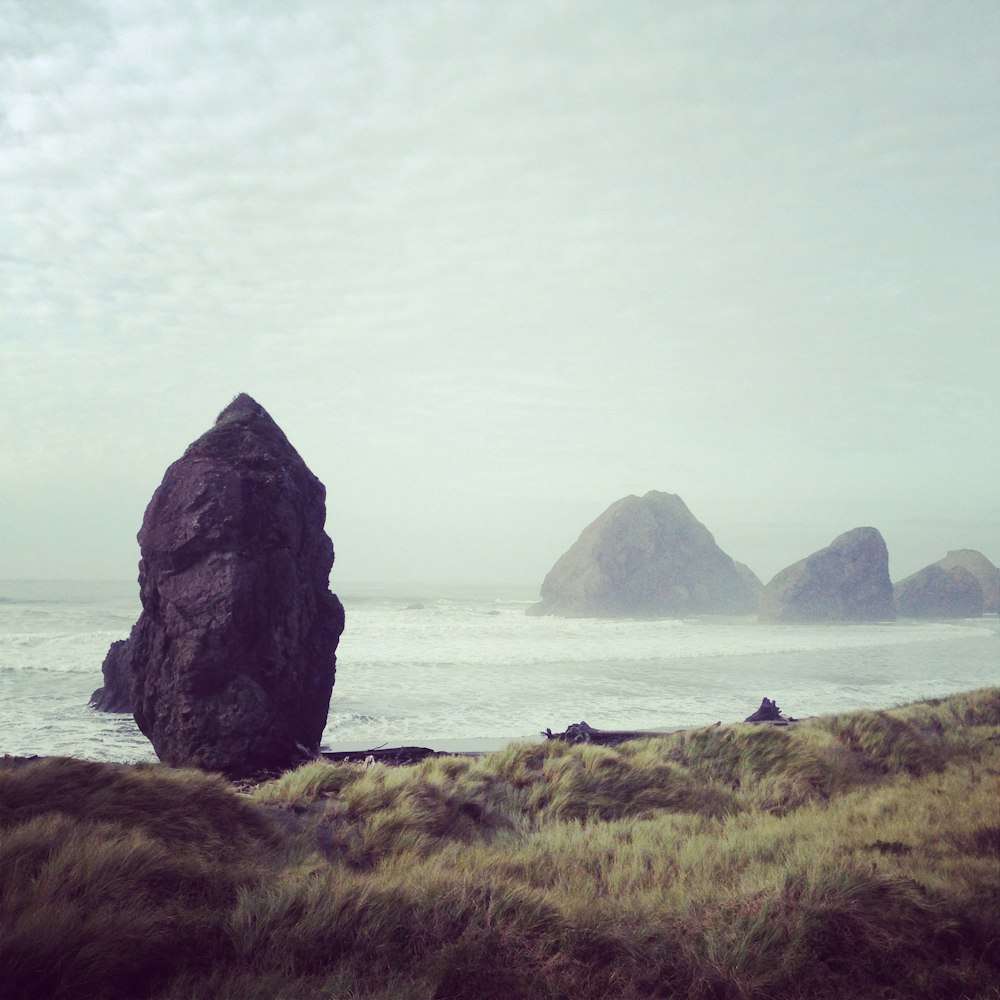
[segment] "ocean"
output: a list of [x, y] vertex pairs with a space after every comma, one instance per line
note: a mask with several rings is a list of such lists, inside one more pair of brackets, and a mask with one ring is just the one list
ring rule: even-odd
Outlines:
[[[335, 587], [348, 612], [324, 742], [330, 750], [415, 745], [450, 750], [488, 748], [584, 720], [600, 729], [662, 729], [739, 721], [756, 709], [764, 695], [775, 700], [786, 714], [801, 717], [862, 709], [877, 709], [1000, 683], [1000, 625], [996, 616], [944, 622], [809, 624], [760, 623], [753, 617], [704, 617], [650, 621], [538, 618], [524, 614], [537, 595], [528, 588], [386, 586]], [[88, 707], [89, 696], [102, 682], [100, 665], [111, 642], [126, 636], [140, 609], [134, 582], [0, 581], [0, 755], [67, 755], [102, 761], [154, 760], [154, 753], [129, 716], [96, 712]]]

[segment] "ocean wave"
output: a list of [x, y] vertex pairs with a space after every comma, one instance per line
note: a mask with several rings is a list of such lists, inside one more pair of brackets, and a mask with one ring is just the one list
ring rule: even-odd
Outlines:
[[28, 632], [0, 634], [0, 666], [8, 670], [24, 670], [69, 673], [91, 673], [100, 679], [100, 668], [108, 649], [113, 642], [128, 636], [118, 631], [80, 632]]
[[[337, 676], [324, 740], [356, 742], [359, 746], [430, 744], [441, 739], [531, 736], [547, 726], [560, 730], [582, 719], [599, 728], [651, 729], [743, 719], [766, 694], [795, 716], [891, 705], [996, 683], [996, 617], [950, 622], [764, 624], [751, 617], [670, 619], [655, 621], [537, 618], [523, 614], [528, 600], [497, 599], [487, 592], [471, 601], [417, 591], [348, 604], [348, 622], [338, 650]], [[136, 759], [150, 750], [131, 718], [92, 711], [86, 701], [101, 681], [101, 664], [111, 643], [126, 636], [134, 618], [125, 599], [99, 605], [89, 593], [79, 604], [58, 600], [23, 608], [4, 606], [0, 624], [0, 752], [68, 752], [93, 759]]]

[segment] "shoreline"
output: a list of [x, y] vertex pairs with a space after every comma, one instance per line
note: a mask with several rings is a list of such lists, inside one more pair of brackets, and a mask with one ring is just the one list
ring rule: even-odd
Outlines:
[[[404, 746], [391, 746], [387, 743], [376, 747], [360, 750], [353, 744], [342, 741], [329, 748], [322, 747], [318, 759], [332, 763], [383, 763], [401, 765], [416, 763], [429, 757], [452, 756], [478, 757], [502, 751], [512, 746], [541, 746], [553, 740], [563, 740], [571, 744], [591, 741], [565, 739], [563, 734], [548, 736], [543, 732], [534, 737], [526, 736], [509, 738], [489, 737], [415, 741]], [[646, 738], [663, 737], [688, 730], [692, 727], [676, 727], [668, 729], [624, 731], [605, 731], [593, 730], [595, 745], [613, 746], [625, 741]]]
[[[375, 747], [360, 748], [352, 741], [337, 741], [322, 746], [315, 760], [330, 763], [372, 764], [377, 763], [392, 766], [407, 766], [432, 757], [479, 757], [503, 751], [512, 746], [540, 746], [552, 742], [563, 742], [572, 746], [589, 745], [613, 748], [630, 741], [741, 726], [794, 729], [816, 717], [775, 720], [720, 722], [697, 726], [678, 726], [653, 730], [609, 731], [593, 730], [595, 738], [587, 741], [563, 739], [563, 734], [512, 737], [508, 738], [492, 737], [419, 740], [395, 744], [386, 743]], [[20, 767], [27, 764], [59, 757], [76, 761], [129, 768], [137, 765], [173, 768], [157, 759], [145, 761], [100, 761], [74, 754], [27, 755], [0, 753], [0, 769]], [[273, 779], [296, 768], [283, 772], [264, 771], [241, 777], [226, 777], [227, 781], [237, 786], [249, 784], [255, 786], [263, 780]], [[305, 759], [297, 767], [311, 763]]]
[[[512, 744], [528, 744], [544, 742], [545, 737], [540, 734], [536, 737], [529, 736], [509, 737], [472, 737], [445, 739], [415, 739], [406, 741], [406, 746], [430, 749], [437, 753], [460, 754], [495, 752], [503, 749]], [[362, 755], [375, 751], [400, 749], [402, 744], [389, 742], [374, 747], [360, 748], [356, 741], [342, 740], [336, 741], [324, 742], [319, 750], [321, 755], [328, 753], [338, 754], [347, 753]]]

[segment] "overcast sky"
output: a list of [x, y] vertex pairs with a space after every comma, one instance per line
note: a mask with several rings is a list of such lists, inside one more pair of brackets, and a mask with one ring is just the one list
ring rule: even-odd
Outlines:
[[895, 580], [960, 547], [1000, 556], [1000, 3], [983, 2], [710, 2], [447, 2], [0, 0], [0, 577], [135, 578], [142, 511], [166, 468], [239, 391], [251, 393], [272, 415], [328, 490], [328, 528], [339, 556], [332, 581], [472, 581], [538, 584], [556, 559], [613, 500], [653, 489], [679, 494], [725, 550], [765, 579], [854, 526], [875, 525], [886, 537]]

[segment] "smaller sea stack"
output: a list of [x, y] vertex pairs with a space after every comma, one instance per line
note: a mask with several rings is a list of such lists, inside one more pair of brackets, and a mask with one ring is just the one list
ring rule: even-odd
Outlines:
[[982, 616], [984, 603], [982, 588], [974, 575], [959, 565], [947, 570], [939, 564], [932, 564], [894, 585], [894, 597], [898, 616], [915, 618], [961, 618]]
[[828, 546], [780, 571], [764, 588], [761, 595], [760, 618], [767, 620], [786, 621], [893, 620], [896, 616], [888, 567], [888, 550], [880, 532], [872, 527], [859, 527], [840, 535]]
[[1000, 613], [1000, 569], [979, 551], [968, 549], [950, 550], [945, 557], [935, 564], [948, 571], [960, 568], [969, 571], [979, 582], [983, 596], [983, 614]]

